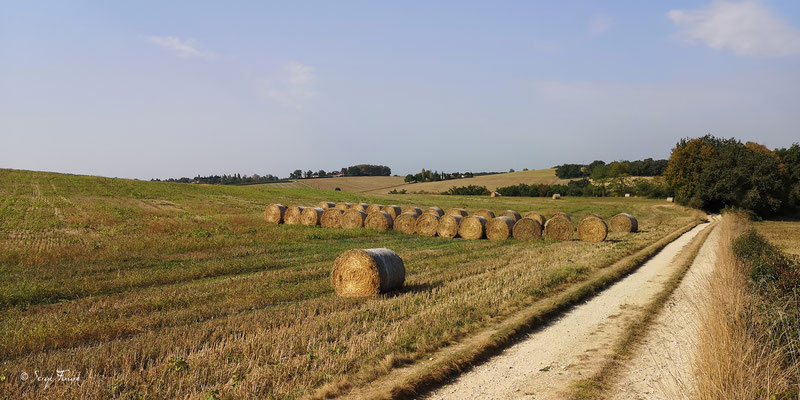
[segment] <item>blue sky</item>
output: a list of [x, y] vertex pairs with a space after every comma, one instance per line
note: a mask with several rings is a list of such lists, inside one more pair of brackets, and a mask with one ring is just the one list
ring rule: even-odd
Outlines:
[[0, 2], [0, 167], [54, 171], [148, 179], [224, 173], [269, 173], [284, 176], [295, 169], [329, 170], [358, 163], [385, 163], [398, 175], [425, 169], [472, 171], [544, 168], [566, 162], [667, 157], [679, 138], [707, 134], [758, 141], [774, 149], [800, 140], [800, 1], [710, 1], [627, 1], [413, 2]]

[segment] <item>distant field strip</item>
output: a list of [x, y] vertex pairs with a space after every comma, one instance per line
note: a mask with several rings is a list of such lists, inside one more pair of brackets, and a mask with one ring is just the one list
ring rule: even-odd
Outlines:
[[[74, 397], [87, 399], [173, 397], [298, 398], [327, 385], [362, 384], [494, 323], [541, 298], [550, 296], [621, 258], [643, 248], [696, 219], [696, 213], [670, 204], [640, 199], [538, 199], [411, 195], [403, 196], [358, 194], [260, 185], [243, 187], [160, 183], [0, 169], [0, 375], [0, 389], [8, 398]], [[449, 240], [362, 229], [342, 230], [265, 224], [261, 214], [268, 203], [312, 205], [323, 200], [466, 208], [471, 212], [481, 208], [539, 211], [548, 216], [559, 210], [578, 215], [591, 211], [607, 217], [626, 210], [639, 218], [641, 234], [614, 234], [605, 243]], [[401, 291], [369, 299], [342, 299], [335, 296], [329, 282], [333, 259], [350, 248], [390, 247], [403, 257], [407, 270], [406, 286]], [[44, 385], [17, 379], [22, 371], [53, 371], [58, 368], [81, 372], [81, 385]]]

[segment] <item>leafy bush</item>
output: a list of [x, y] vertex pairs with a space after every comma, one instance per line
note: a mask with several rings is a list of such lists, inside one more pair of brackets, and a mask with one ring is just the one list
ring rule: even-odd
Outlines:
[[734, 240], [732, 248], [736, 256], [749, 270], [751, 280], [760, 285], [770, 285], [784, 293], [800, 287], [800, 270], [796, 264], [778, 248], [754, 230], [750, 230]]
[[442, 194], [451, 195], [489, 195], [490, 193], [486, 186], [468, 185], [469, 186], [456, 187], [452, 187]]

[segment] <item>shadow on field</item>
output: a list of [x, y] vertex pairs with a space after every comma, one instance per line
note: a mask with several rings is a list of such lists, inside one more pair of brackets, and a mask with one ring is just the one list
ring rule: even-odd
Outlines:
[[402, 289], [385, 294], [386, 298], [390, 298], [409, 293], [417, 293], [428, 292], [442, 285], [439, 283], [423, 283], [419, 284], [403, 285]]

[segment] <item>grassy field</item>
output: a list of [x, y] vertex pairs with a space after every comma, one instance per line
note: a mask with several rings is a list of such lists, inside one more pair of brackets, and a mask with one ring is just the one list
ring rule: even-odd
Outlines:
[[800, 256], [800, 221], [761, 221], [753, 224], [757, 232], [764, 236], [768, 240], [779, 247], [786, 253]]
[[[239, 187], [160, 183], [0, 169], [0, 390], [5, 398], [75, 397], [80, 398], [251, 398], [296, 398], [327, 385], [362, 384], [498, 321], [533, 302], [557, 292], [698, 218], [696, 212], [659, 201], [632, 198], [586, 199], [499, 198], [421, 195], [373, 195], [305, 189], [279, 188], [271, 185]], [[315, 204], [322, 200], [427, 206], [504, 209], [535, 210], [549, 216], [557, 210], [579, 215], [593, 211], [605, 217], [624, 211], [638, 216], [641, 233], [613, 236], [603, 243], [568, 242], [470, 241], [422, 237], [366, 230], [328, 230], [316, 227], [266, 225], [260, 215], [267, 203]], [[404, 258], [407, 270], [406, 287], [399, 292], [368, 299], [339, 299], [328, 284], [333, 260], [346, 249], [390, 247]], [[43, 371], [52, 376], [58, 368], [82, 374], [80, 385], [61, 382], [50, 385], [18, 378], [22, 372]]]

